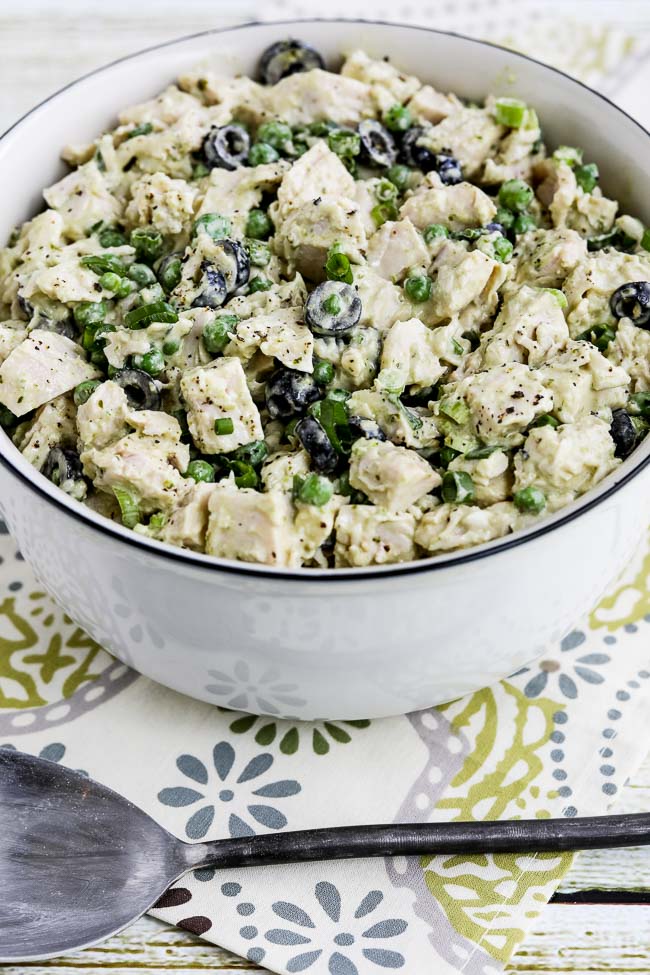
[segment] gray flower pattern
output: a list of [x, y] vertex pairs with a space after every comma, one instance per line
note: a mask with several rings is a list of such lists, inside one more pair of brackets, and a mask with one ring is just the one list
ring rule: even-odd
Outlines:
[[[192, 754], [181, 754], [176, 761], [177, 769], [202, 790], [179, 784], [158, 792], [158, 799], [162, 804], [172, 807], [199, 807], [190, 815], [185, 827], [186, 836], [194, 840], [203, 839], [211, 829], [215, 820], [223, 820], [224, 829], [233, 837], [256, 835], [258, 825], [272, 831], [282, 830], [287, 824], [287, 816], [274, 804], [302, 791], [299, 783], [293, 779], [268, 781], [268, 774], [275, 760], [270, 753], [259, 753], [242, 766], [237, 760], [236, 751], [229, 742], [221, 741], [212, 750], [212, 769]], [[260, 802], [259, 799], [272, 799], [274, 803]]]
[[[580, 681], [593, 685], [603, 683], [606, 677], [598, 670], [612, 659], [608, 653], [593, 651], [575, 658], [544, 658], [536, 664], [534, 668], [523, 668], [518, 674], [532, 673], [524, 687], [524, 693], [529, 699], [539, 697], [556, 677], [559, 691], [567, 699], [572, 700], [578, 697]], [[563, 639], [560, 645], [560, 654], [568, 653], [581, 645], [586, 639], [584, 632], [575, 629]]]
[[221, 670], [209, 670], [208, 674], [212, 681], [205, 686], [206, 693], [221, 699], [222, 705], [229, 709], [278, 716], [290, 717], [289, 709], [299, 707], [305, 703], [304, 699], [296, 694], [299, 688], [297, 684], [286, 682], [276, 670], [268, 668], [258, 675], [253, 675], [247, 662], [242, 659], [235, 662], [231, 673]]
[[[291, 927], [280, 926], [266, 930], [265, 937], [270, 944], [287, 946], [293, 951], [285, 963], [287, 973], [305, 972], [323, 957], [330, 975], [361, 975], [368, 972], [368, 963], [383, 969], [400, 969], [406, 964], [405, 957], [392, 940], [403, 935], [408, 926], [406, 919], [392, 917], [375, 920], [371, 917], [379, 908], [384, 898], [381, 890], [370, 890], [351, 912], [345, 910], [339, 889], [330, 881], [320, 881], [315, 885], [314, 896], [318, 910], [311, 914], [297, 904], [287, 901], [277, 901], [271, 906], [275, 915]], [[385, 941], [390, 941], [390, 947], [384, 947]]]

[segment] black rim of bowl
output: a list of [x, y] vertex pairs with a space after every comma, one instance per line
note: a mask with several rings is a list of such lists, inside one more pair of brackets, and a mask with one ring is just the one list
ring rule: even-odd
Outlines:
[[[559, 518], [542, 522], [538, 528], [507, 536], [502, 541], [467, 549], [460, 554], [440, 555], [386, 567], [379, 566], [367, 569], [298, 569], [270, 568], [263, 565], [225, 560], [168, 546], [134, 533], [123, 534], [120, 528], [107, 518], [95, 523], [79, 502], [78, 507], [70, 507], [55, 495], [51, 495], [39, 485], [40, 473], [33, 481], [0, 451], [0, 462], [5, 469], [40, 497], [91, 529], [120, 542], [126, 542], [140, 552], [189, 565], [193, 568], [276, 581], [346, 582], [389, 579], [398, 576], [433, 572], [490, 557], [528, 543], [560, 528], [590, 511], [617, 492], [650, 464], [650, 453], [611, 486]], [[511, 56], [537, 65], [572, 82], [612, 108], [650, 138], [650, 133], [644, 126], [606, 96], [565, 72], [528, 55], [489, 41], [473, 38], [457, 32], [440, 30], [423, 26], [362, 18], [303, 18], [275, 21], [255, 21], [212, 29], [178, 37], [137, 51], [102, 65], [68, 83], [31, 108], [0, 135], [0, 143], [35, 112], [66, 91], [115, 66], [149, 53], [192, 40], [250, 29], [298, 27], [303, 24], [365, 24], [411, 30], [455, 38], [501, 51]]]

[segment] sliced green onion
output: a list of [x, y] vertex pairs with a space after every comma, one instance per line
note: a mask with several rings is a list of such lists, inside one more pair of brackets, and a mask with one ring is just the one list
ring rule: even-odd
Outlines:
[[439, 409], [442, 414], [455, 422], [459, 424], [465, 424], [469, 419], [471, 414], [468, 405], [462, 400], [456, 400], [445, 396], [440, 402]]
[[125, 138], [128, 140], [138, 136], [150, 134], [153, 130], [153, 125], [149, 122], [145, 122], [134, 127], [131, 131], [126, 134]]
[[587, 341], [594, 345], [603, 353], [616, 336], [615, 330], [610, 326], [606, 324], [597, 324], [586, 330], [577, 336], [577, 340]]
[[555, 428], [559, 426], [559, 421], [555, 417], [550, 414], [542, 414], [536, 418], [530, 426], [532, 428], [549, 426]]
[[388, 221], [393, 221], [397, 220], [399, 214], [395, 203], [391, 201], [376, 204], [371, 210], [371, 215], [377, 227], [381, 226]]
[[158, 231], [152, 228], [135, 228], [130, 235], [130, 243], [135, 249], [137, 258], [146, 263], [150, 263], [159, 257], [162, 252], [164, 243], [162, 234]]
[[446, 471], [443, 477], [441, 489], [443, 500], [448, 503], [455, 503], [459, 504], [472, 502], [475, 492], [474, 483], [471, 477], [467, 472], [461, 471]]
[[351, 265], [349, 258], [338, 249], [335, 244], [328, 253], [325, 265], [325, 270], [328, 280], [341, 281], [347, 284], [352, 284], [353, 280]]
[[214, 423], [214, 430], [217, 435], [228, 435], [234, 433], [234, 423], [231, 417], [227, 417], [216, 419]]
[[564, 310], [568, 308], [568, 301], [565, 295], [561, 290], [553, 288], [544, 288], [543, 290], [548, 292], [548, 293], [552, 294], [558, 305]]
[[640, 242], [640, 246], [646, 251], [650, 251], [650, 229], [644, 229], [643, 235]]
[[86, 403], [94, 391], [102, 383], [98, 380], [87, 380], [77, 385], [74, 390], [73, 395], [73, 399], [76, 406], [78, 407]]
[[351, 129], [339, 128], [329, 133], [327, 139], [330, 150], [340, 157], [345, 157], [350, 158], [358, 155], [361, 148], [361, 142], [358, 133]]
[[525, 103], [518, 99], [506, 97], [496, 99], [494, 110], [495, 119], [498, 123], [509, 128], [520, 128], [524, 123], [526, 119], [527, 107]]
[[129, 328], [134, 329], [142, 329], [154, 322], [167, 323], [174, 323], [178, 321], [178, 315], [174, 308], [169, 304], [163, 301], [158, 301], [153, 303], [142, 305], [127, 312], [124, 318], [125, 325]]
[[553, 159], [564, 162], [573, 167], [581, 163], [583, 156], [583, 150], [579, 148], [561, 145], [553, 152]]
[[597, 164], [593, 163], [578, 166], [575, 170], [575, 175], [578, 185], [587, 193], [591, 193], [596, 186], [599, 178], [599, 170]]
[[127, 271], [126, 266], [122, 260], [115, 255], [108, 254], [104, 255], [88, 255], [81, 258], [80, 264], [85, 267], [100, 275], [107, 273], [112, 273], [121, 277], [125, 275]]
[[484, 459], [492, 455], [493, 453], [502, 449], [501, 445], [485, 445], [472, 449], [464, 455], [467, 460], [479, 460]]
[[113, 491], [120, 508], [122, 518], [122, 522], [125, 527], [132, 528], [140, 522], [139, 502], [136, 496], [131, 492], [125, 488], [114, 486]]

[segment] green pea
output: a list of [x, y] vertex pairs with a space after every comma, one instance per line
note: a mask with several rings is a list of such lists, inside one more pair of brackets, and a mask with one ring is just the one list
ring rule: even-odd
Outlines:
[[280, 120], [274, 120], [266, 122], [259, 126], [256, 135], [256, 142], [267, 144], [280, 151], [285, 151], [287, 145], [292, 143], [293, 135], [290, 127], [287, 123]]
[[329, 133], [327, 140], [330, 150], [339, 156], [348, 158], [357, 156], [360, 152], [361, 144], [359, 134], [351, 129], [339, 128]]
[[336, 316], [341, 312], [341, 304], [339, 298], [336, 294], [332, 294], [322, 301], [321, 306], [322, 310], [329, 315]]
[[314, 364], [313, 377], [317, 385], [324, 386], [328, 385], [333, 381], [334, 375], [334, 369], [332, 364], [328, 361], [320, 360]]
[[249, 214], [247, 219], [245, 231], [247, 237], [252, 239], [263, 240], [267, 239], [273, 232], [273, 224], [266, 212], [260, 209], [252, 209]]
[[640, 244], [643, 250], [650, 251], [650, 229], [644, 229]]
[[73, 399], [76, 406], [78, 407], [86, 403], [94, 391], [100, 384], [100, 380], [89, 380], [81, 383], [75, 387], [73, 394]]
[[610, 343], [615, 339], [616, 335], [615, 330], [610, 326], [606, 324], [597, 324], [586, 330], [577, 336], [577, 339], [589, 342], [598, 348], [601, 352], [605, 352]]
[[221, 315], [206, 324], [203, 331], [202, 336], [205, 348], [211, 354], [216, 355], [223, 350], [230, 340], [231, 335], [239, 321], [238, 317], [234, 315]]
[[459, 504], [471, 502], [474, 498], [475, 492], [474, 483], [471, 477], [467, 472], [461, 471], [451, 471], [447, 470], [443, 476], [441, 489], [443, 500], [448, 503], [455, 503]]
[[105, 248], [110, 248], [123, 246], [128, 243], [126, 236], [123, 232], [113, 228], [106, 228], [98, 233], [98, 239], [101, 246]]
[[431, 278], [425, 275], [409, 275], [404, 283], [404, 290], [407, 296], [413, 301], [417, 303], [423, 302], [429, 299], [432, 289], [432, 282]]
[[248, 164], [253, 167], [274, 162], [279, 159], [279, 154], [275, 148], [269, 144], [259, 142], [251, 146], [248, 155]]
[[160, 350], [154, 347], [147, 352], [141, 355], [133, 355], [133, 362], [135, 367], [144, 371], [153, 376], [158, 375], [165, 367], [165, 362], [163, 354]]
[[504, 207], [498, 207], [495, 217], [495, 222], [497, 222], [507, 230], [513, 227], [515, 220], [514, 214], [509, 210]]
[[231, 435], [234, 431], [234, 423], [231, 417], [217, 418], [214, 423], [214, 430], [217, 435]]
[[238, 447], [233, 454], [234, 458], [255, 468], [260, 467], [267, 457], [269, 452], [266, 443], [263, 441], [254, 441], [248, 444]]
[[134, 263], [127, 269], [127, 276], [140, 287], [146, 286], [156, 282], [156, 277], [153, 271], [148, 265], [141, 263]]
[[392, 106], [383, 114], [383, 121], [386, 128], [393, 132], [405, 132], [412, 124], [412, 118], [410, 110], [404, 105], [397, 103]]
[[255, 293], [269, 290], [273, 287], [273, 282], [262, 276], [257, 276], [249, 281], [249, 293]]
[[321, 507], [329, 501], [333, 493], [333, 485], [328, 479], [320, 475], [312, 473], [303, 478], [298, 476], [294, 477], [294, 497], [304, 503], [318, 507]]
[[511, 242], [504, 236], [498, 236], [493, 243], [494, 258], [502, 263], [508, 263], [512, 256], [514, 247]]
[[517, 234], [522, 234], [537, 228], [537, 224], [535, 220], [531, 215], [524, 213], [519, 213], [515, 218], [512, 227], [516, 235]]
[[120, 288], [123, 279], [117, 274], [113, 272], [106, 272], [100, 276], [99, 281], [100, 284], [104, 290], [116, 293]]
[[329, 280], [341, 281], [348, 284], [352, 284], [353, 278], [350, 259], [333, 246], [328, 253], [325, 268], [326, 275]]
[[514, 493], [513, 500], [516, 506], [521, 512], [539, 514], [546, 506], [547, 500], [543, 491], [533, 486], [529, 486]]
[[585, 193], [591, 193], [596, 186], [599, 178], [599, 170], [596, 163], [590, 163], [576, 167], [575, 172], [576, 181]]
[[271, 258], [271, 253], [269, 245], [263, 241], [252, 239], [246, 239], [246, 247], [248, 252], [250, 264], [254, 267], [263, 267], [267, 265]]
[[393, 164], [386, 172], [387, 178], [402, 192], [409, 186], [412, 170], [404, 164]]
[[164, 243], [162, 234], [152, 228], [135, 228], [130, 235], [130, 243], [135, 249], [137, 258], [146, 263], [152, 263], [162, 252]]
[[202, 230], [206, 232], [210, 237], [216, 240], [228, 237], [231, 231], [231, 223], [229, 218], [217, 213], [205, 213], [196, 219], [193, 224], [192, 229], [191, 236], [194, 237]]
[[171, 257], [164, 260], [159, 268], [158, 273], [159, 280], [164, 290], [168, 293], [172, 292], [176, 288], [180, 281], [182, 276], [182, 262], [180, 257]]
[[169, 357], [175, 355], [178, 351], [180, 347], [180, 340], [173, 338], [172, 339], [168, 339], [163, 342], [162, 349], [163, 355]]
[[498, 201], [500, 205], [514, 212], [520, 212], [526, 209], [532, 201], [534, 196], [533, 190], [528, 184], [521, 180], [517, 179], [511, 179], [504, 182], [501, 186], [498, 193]]
[[440, 238], [449, 238], [449, 231], [443, 224], [432, 224], [427, 226], [423, 232], [423, 236], [425, 243], [429, 244], [433, 241]]
[[98, 303], [84, 301], [77, 304], [74, 309], [73, 313], [76, 324], [82, 328], [93, 323], [102, 322], [106, 315], [108, 308], [104, 301], [96, 302]]
[[214, 466], [210, 463], [203, 460], [198, 459], [190, 461], [184, 476], [193, 479], [195, 482], [210, 483], [214, 482], [216, 478]]

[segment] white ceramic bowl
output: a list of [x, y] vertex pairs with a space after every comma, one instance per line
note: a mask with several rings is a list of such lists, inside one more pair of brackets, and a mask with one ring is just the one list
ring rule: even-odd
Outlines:
[[[594, 492], [525, 532], [465, 551], [400, 566], [368, 570], [286, 571], [210, 558], [148, 541], [105, 520], [69, 498], [34, 470], [3, 434], [1, 438], [0, 499], [8, 524], [42, 584], [93, 637], [138, 671], [183, 693], [221, 705], [300, 718], [366, 718], [402, 713], [452, 699], [512, 673], [559, 639], [592, 604], [627, 561], [645, 530], [650, 512], [649, 440]], [[376, 23], [311, 21], [247, 26], [185, 38], [126, 58], [80, 79], [33, 110], [0, 139], [0, 184], [3, 196], [0, 238], [42, 206], [40, 190], [62, 174], [58, 156], [64, 142], [85, 142], [113, 123], [118, 109], [156, 94], [184, 68], [215, 54], [225, 71], [253, 73], [260, 51], [277, 39], [293, 35], [315, 45], [334, 66], [341, 53], [360, 46], [376, 58], [388, 54], [396, 64], [445, 90], [478, 99], [490, 92], [515, 94], [537, 107], [548, 143], [580, 145], [601, 166], [603, 188], [649, 224], [650, 135], [609, 101], [559, 72], [512, 52], [478, 41], [419, 28]]]

